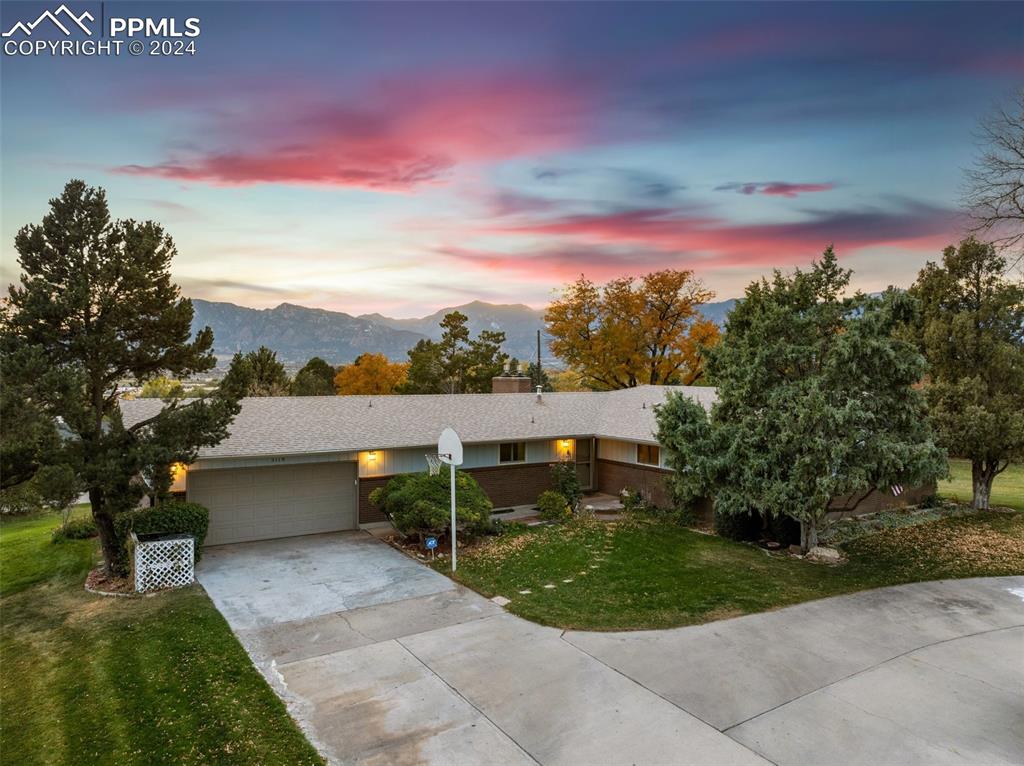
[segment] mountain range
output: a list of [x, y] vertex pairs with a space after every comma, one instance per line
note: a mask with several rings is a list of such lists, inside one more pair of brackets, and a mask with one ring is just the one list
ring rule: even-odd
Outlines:
[[[441, 335], [440, 320], [448, 313], [457, 309], [468, 317], [467, 325], [474, 336], [484, 329], [503, 331], [506, 335], [505, 352], [518, 359], [533, 359], [536, 355], [536, 332], [544, 329], [543, 311], [521, 304], [494, 304], [478, 301], [443, 309], [422, 318], [396, 319], [377, 313], [354, 316], [346, 313], [306, 307], [285, 303], [270, 309], [254, 309], [230, 303], [192, 299], [194, 314], [192, 326], [193, 332], [205, 326], [214, 330], [214, 351], [219, 358], [228, 358], [238, 351], [246, 352], [264, 345], [277, 352], [279, 359], [292, 365], [301, 364], [313, 356], [319, 356], [333, 364], [350, 362], [363, 353], [381, 353], [394, 360], [407, 360], [407, 351], [423, 338], [439, 339]], [[721, 325], [735, 301], [729, 300], [702, 306], [704, 315]], [[551, 358], [546, 346], [542, 351], [544, 358]]]

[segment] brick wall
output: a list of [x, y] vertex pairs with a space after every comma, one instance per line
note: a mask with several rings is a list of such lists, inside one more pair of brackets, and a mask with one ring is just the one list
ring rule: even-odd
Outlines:
[[890, 508], [896, 508], [918, 504], [924, 499], [936, 493], [937, 487], [935, 482], [912, 487], [905, 487], [903, 494], [894, 497], [891, 492], [872, 490], [866, 495], [862, 492], [833, 498], [829, 506], [829, 517], [834, 519], [871, 513]]
[[531, 378], [523, 376], [500, 376], [492, 378], [492, 393], [498, 394], [503, 393], [529, 393], [533, 391], [533, 387]]
[[672, 472], [667, 469], [598, 458], [596, 484], [598, 491], [616, 496], [625, 488], [637, 490], [653, 504], [660, 507], [671, 507], [673, 503], [665, 478]]
[[[507, 465], [469, 469], [465, 472], [471, 474], [491, 500], [495, 508], [534, 503], [541, 492], [551, 488], [551, 469], [549, 463], [533, 463], [529, 464]], [[364, 524], [387, 520], [384, 514], [369, 501], [369, 495], [376, 488], [385, 485], [392, 476], [359, 478], [359, 523]], [[444, 465], [441, 470], [448, 470]]]
[[535, 503], [539, 495], [544, 491], [552, 488], [550, 464], [545, 463], [526, 464], [486, 467], [466, 470], [474, 477], [491, 500], [495, 508]]
[[359, 523], [364, 524], [388, 520], [380, 509], [369, 501], [369, 495], [374, 489], [384, 486], [391, 477], [358, 478], [358, 509]]

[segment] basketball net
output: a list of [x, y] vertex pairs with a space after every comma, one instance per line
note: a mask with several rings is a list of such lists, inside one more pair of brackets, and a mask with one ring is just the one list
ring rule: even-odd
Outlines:
[[438, 454], [425, 454], [425, 458], [428, 464], [428, 470], [430, 475], [433, 476], [439, 475], [442, 462]]

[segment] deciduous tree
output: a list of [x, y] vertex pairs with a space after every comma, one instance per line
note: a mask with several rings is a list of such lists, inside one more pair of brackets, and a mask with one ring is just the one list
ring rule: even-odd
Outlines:
[[353, 363], [342, 368], [334, 379], [334, 385], [339, 395], [392, 395], [405, 381], [409, 365], [405, 363], [391, 363], [384, 354], [367, 354], [359, 355]]
[[817, 545], [817, 532], [833, 497], [874, 488], [886, 491], [894, 484], [918, 485], [945, 474], [945, 455], [930, 436], [923, 393], [915, 387], [925, 370], [925, 360], [910, 342], [895, 337], [894, 331], [913, 314], [914, 300], [893, 290], [878, 298], [858, 294], [844, 299], [851, 272], [840, 268], [831, 247], [811, 269], [752, 283], [730, 317], [722, 341], [709, 352], [708, 367], [718, 383], [718, 399], [708, 420], [702, 408], [678, 394], [658, 409], [659, 439], [666, 449], [676, 496], [683, 504], [710, 493], [717, 513], [787, 515], [800, 522], [803, 550]]
[[929, 383], [927, 389], [933, 425], [940, 440], [950, 453], [972, 460], [973, 506], [980, 509], [988, 508], [993, 479], [1013, 461], [1024, 457], [1024, 283], [1005, 278], [1006, 261], [992, 245], [969, 238], [956, 247], [946, 247], [940, 264], [928, 262], [910, 291], [921, 303], [921, 313], [913, 334], [929, 362]]
[[180, 381], [164, 376], [159, 376], [144, 383], [138, 395], [141, 398], [150, 398], [171, 399], [182, 398], [184, 395], [184, 389]]
[[699, 306], [715, 296], [689, 271], [665, 270], [647, 274], [638, 281], [630, 277], [612, 280], [601, 288], [583, 277], [563, 289], [561, 296], [548, 307], [545, 317], [552, 340], [549, 347], [561, 359], [582, 373], [584, 385], [597, 389], [619, 389], [645, 384], [693, 384], [704, 372], [704, 349], [718, 341], [718, 327], [699, 313]]
[[973, 167], [967, 171], [967, 187], [964, 200], [974, 223], [973, 232], [1010, 251], [1012, 264], [1019, 264], [1024, 254], [1019, 251], [1024, 241], [1024, 87], [1017, 91], [1010, 105], [996, 110], [981, 122], [980, 129], [981, 153]]
[[[210, 398], [172, 401], [144, 420], [125, 426], [118, 405], [118, 382], [127, 378], [141, 385], [160, 375], [186, 376], [213, 368], [212, 331], [205, 327], [190, 340], [193, 309], [170, 278], [169, 268], [176, 251], [172, 238], [156, 222], [111, 221], [104, 191], [75, 180], [69, 182], [38, 225], [26, 225], [14, 239], [22, 272], [19, 286], [9, 287], [9, 308], [0, 327], [0, 345], [6, 358], [20, 358], [20, 363], [5, 369], [5, 382], [27, 390], [28, 403], [61, 424], [61, 445], [49, 464], [69, 466], [88, 492], [107, 568], [123, 566], [113, 522], [115, 514], [136, 504], [147, 488], [137, 479], [150, 476], [157, 487], [169, 483], [169, 464], [193, 461], [199, 448], [220, 442], [239, 407], [232, 391], [220, 390]], [[34, 361], [42, 360], [46, 372], [40, 377]]]

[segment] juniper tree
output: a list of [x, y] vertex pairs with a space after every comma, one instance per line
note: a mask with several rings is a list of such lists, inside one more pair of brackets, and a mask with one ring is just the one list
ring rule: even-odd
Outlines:
[[831, 246], [811, 269], [785, 276], [780, 272], [752, 284], [731, 314], [720, 343], [708, 351], [708, 371], [718, 383], [718, 400], [708, 418], [699, 406], [674, 395], [658, 410], [659, 439], [667, 449], [677, 497], [685, 503], [710, 493], [717, 513], [787, 515], [800, 523], [803, 550], [816, 546], [818, 529], [834, 496], [899, 484], [919, 485], [945, 474], [945, 456], [929, 434], [923, 394], [915, 388], [925, 370], [925, 360], [913, 345], [893, 334], [914, 313], [913, 299], [892, 289], [880, 297], [844, 296], [851, 272], [840, 268]]
[[167, 490], [171, 462], [191, 462], [200, 447], [220, 442], [238, 408], [236, 390], [223, 386], [208, 398], [169, 401], [147, 419], [125, 426], [118, 404], [120, 383], [126, 380], [139, 386], [161, 375], [184, 377], [213, 368], [212, 331], [205, 327], [190, 339], [193, 308], [170, 278], [169, 268], [176, 251], [173, 241], [158, 223], [111, 219], [104, 191], [72, 179], [39, 224], [26, 225], [16, 235], [15, 246], [22, 271], [19, 284], [9, 286], [8, 307], [0, 327], [0, 344], [6, 357], [24, 361], [5, 368], [5, 383], [22, 388], [26, 402], [60, 425], [60, 446], [49, 463], [69, 466], [88, 493], [108, 570], [121, 565], [113, 521], [115, 514], [136, 504], [145, 492]]

